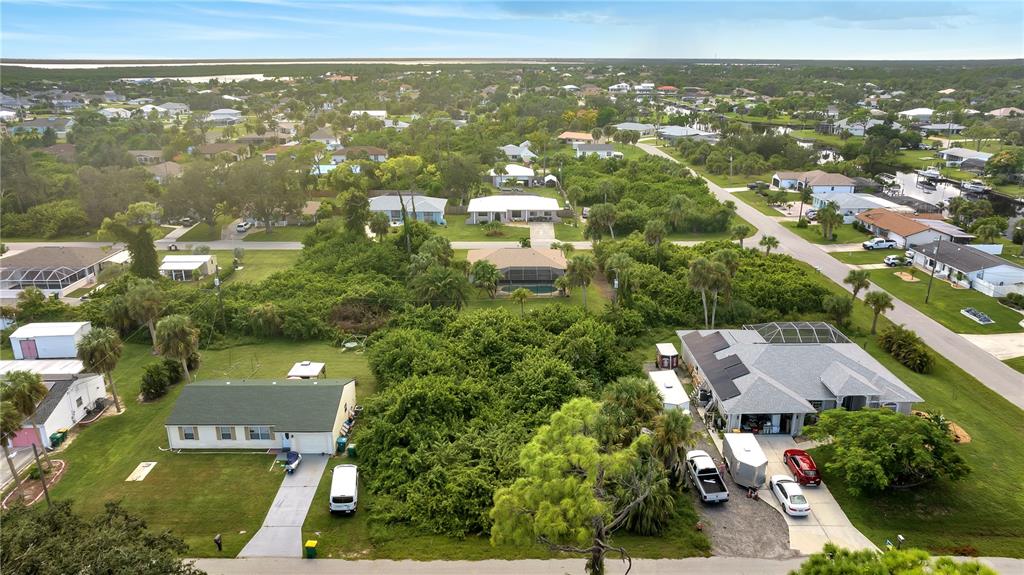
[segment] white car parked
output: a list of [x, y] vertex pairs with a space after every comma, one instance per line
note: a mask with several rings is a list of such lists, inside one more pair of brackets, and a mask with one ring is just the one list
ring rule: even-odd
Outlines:
[[807, 516], [810, 512], [810, 505], [805, 497], [799, 484], [796, 480], [787, 475], [775, 475], [771, 477], [769, 484], [772, 492], [782, 507], [785, 513], [791, 516]]

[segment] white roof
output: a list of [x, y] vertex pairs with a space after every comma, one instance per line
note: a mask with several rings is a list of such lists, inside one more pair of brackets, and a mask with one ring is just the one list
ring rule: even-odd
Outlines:
[[734, 458], [741, 463], [754, 467], [758, 467], [767, 464], [767, 459], [759, 445], [755, 436], [750, 433], [724, 433], [723, 438], [726, 443], [730, 444]]
[[241, 113], [240, 111], [232, 109], [218, 109], [210, 112], [210, 115], [240, 115]]
[[376, 212], [393, 211], [397, 211], [401, 209], [401, 204], [404, 203], [407, 211], [412, 212], [414, 208], [418, 212], [439, 212], [443, 214], [448, 200], [444, 198], [417, 195], [413, 196], [406, 194], [401, 197], [402, 202], [400, 203], [398, 195], [389, 195], [377, 196], [369, 199], [369, 206], [370, 210]]
[[356, 117], [360, 116], [365, 115], [378, 118], [386, 118], [387, 114], [386, 110], [352, 110], [350, 113], [350, 117]]
[[672, 343], [657, 343], [656, 346], [659, 355], [666, 356], [678, 355], [678, 352], [675, 347]]
[[903, 116], [908, 116], [929, 115], [933, 114], [935, 110], [928, 108], [916, 108], [912, 109], [899, 112], [898, 115]]
[[39, 323], [31, 323], [21, 327], [11, 334], [11, 338], [26, 338], [52, 336], [62, 336], [75, 335], [86, 326], [90, 326], [90, 322], [43, 322]]
[[75, 359], [46, 359], [40, 360], [6, 360], [0, 361], [0, 375], [9, 373], [13, 371], [26, 371], [41, 375], [73, 375], [81, 373], [84, 369], [83, 363], [79, 360]]
[[556, 211], [560, 209], [556, 199], [532, 195], [494, 195], [470, 199], [467, 212], [503, 212], [511, 210], [550, 211]]
[[688, 405], [689, 400], [683, 387], [674, 370], [649, 371], [648, 375], [651, 380], [656, 386], [665, 404], [672, 405]]
[[169, 255], [165, 256], [159, 268], [161, 271], [180, 270], [194, 270], [211, 261], [213, 256], [209, 255], [200, 255]]
[[350, 464], [344, 464], [335, 466], [332, 472], [331, 495], [355, 495], [357, 487], [357, 466]]
[[[506, 175], [512, 177], [532, 177], [536, 174], [533, 169], [528, 167], [515, 164], [507, 164], [505, 167]], [[489, 176], [495, 176], [496, 174], [492, 168], [488, 173]]]
[[302, 362], [295, 363], [288, 373], [289, 378], [293, 377], [306, 378], [318, 376], [325, 368], [325, 363], [308, 361], [300, 361]]

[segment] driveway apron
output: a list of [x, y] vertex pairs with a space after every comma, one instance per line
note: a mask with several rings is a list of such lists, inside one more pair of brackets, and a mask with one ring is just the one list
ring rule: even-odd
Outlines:
[[303, 455], [302, 461], [295, 473], [285, 476], [269, 511], [260, 529], [240, 552], [238, 557], [302, 557], [302, 528], [309, 508], [328, 462], [328, 457], [320, 455]]

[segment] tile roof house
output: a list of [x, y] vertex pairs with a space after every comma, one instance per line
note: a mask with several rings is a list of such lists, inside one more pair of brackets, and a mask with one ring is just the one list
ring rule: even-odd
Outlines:
[[943, 279], [960, 286], [970, 288], [993, 297], [1002, 297], [1010, 293], [1024, 294], [1024, 268], [995, 255], [986, 252], [973, 246], [958, 244], [946, 241], [936, 241], [911, 248], [914, 253], [913, 264], [930, 271], [934, 268], [936, 278]]
[[813, 423], [821, 411], [835, 408], [854, 409], [886, 407], [904, 413], [910, 413], [912, 405], [924, 400], [868, 353], [828, 324], [799, 322], [751, 325], [742, 329], [678, 331], [683, 358], [690, 371], [701, 402], [715, 418], [718, 429], [768, 434], [799, 435], [805, 425]]
[[496, 266], [502, 273], [501, 285], [508, 286], [502, 290], [508, 293], [524, 285], [552, 285], [555, 279], [565, 274], [568, 265], [564, 255], [560, 250], [547, 248], [494, 248], [470, 250], [467, 255], [467, 260], [471, 266], [475, 261], [485, 260]]
[[330, 454], [335, 452], [337, 439], [347, 432], [356, 402], [356, 381], [352, 379], [295, 380], [283, 379], [277, 380], [198, 381], [183, 388], [165, 425], [168, 443], [172, 449], [278, 449], [310, 454]]
[[959, 229], [943, 222], [924, 218], [918, 219], [886, 209], [872, 209], [857, 214], [856, 219], [870, 232], [876, 236], [894, 240], [900, 248], [924, 244], [941, 239], [948, 242], [963, 243], [969, 242], [974, 237]]
[[222, 154], [232, 157], [235, 161], [248, 157], [249, 148], [243, 144], [228, 142], [222, 143], [212, 143], [202, 144], [196, 147], [196, 152], [208, 159]]
[[561, 142], [570, 144], [574, 147], [579, 144], [586, 144], [593, 143], [594, 139], [590, 133], [584, 132], [564, 131], [556, 137]]
[[98, 247], [42, 246], [0, 257], [0, 300], [15, 299], [22, 290], [32, 286], [42, 290], [44, 294], [62, 297], [79, 288], [91, 284], [99, 273], [108, 263], [122, 259], [129, 253], [118, 246], [109, 250]]

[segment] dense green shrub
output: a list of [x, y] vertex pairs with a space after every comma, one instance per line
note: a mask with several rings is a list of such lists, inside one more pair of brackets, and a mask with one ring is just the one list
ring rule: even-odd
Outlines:
[[1024, 310], [1024, 294], [1016, 293], [1010, 293], [1006, 296], [998, 298], [998, 301], [1003, 304], [1014, 309]]
[[935, 360], [928, 351], [927, 347], [918, 335], [914, 331], [907, 329], [900, 325], [892, 325], [881, 332], [878, 338], [879, 345], [902, 364], [913, 371], [920, 373], [929, 373]]

